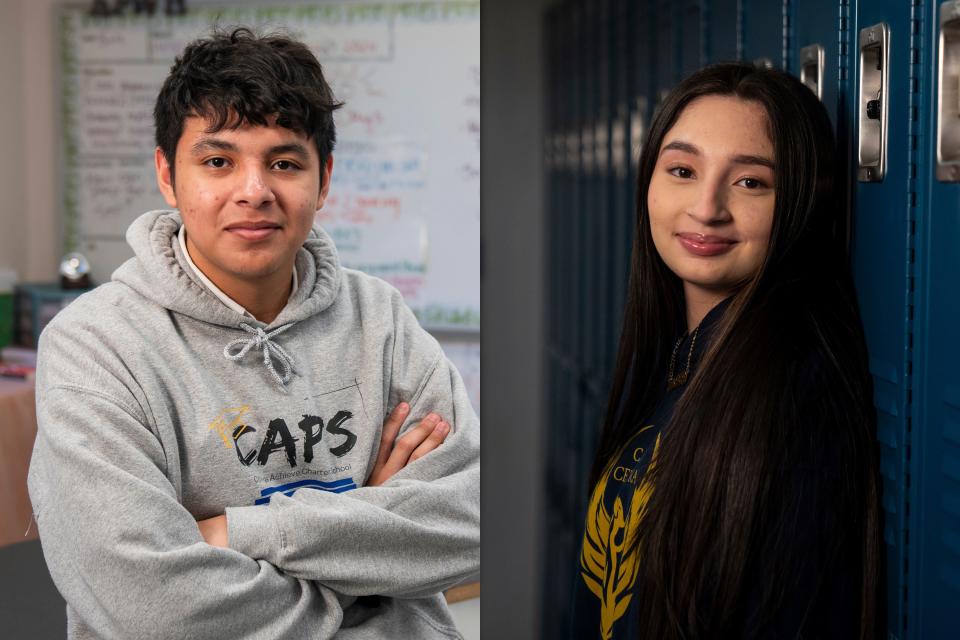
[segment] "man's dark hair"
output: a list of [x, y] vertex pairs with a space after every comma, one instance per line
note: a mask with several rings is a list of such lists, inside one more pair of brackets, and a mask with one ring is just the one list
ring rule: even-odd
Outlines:
[[266, 126], [271, 116], [277, 116], [277, 125], [303, 134], [313, 140], [319, 155], [321, 172], [335, 144], [334, 110], [340, 107], [324, 77], [320, 63], [306, 45], [282, 34], [258, 35], [248, 28], [240, 27], [228, 32], [216, 30], [209, 36], [193, 41], [176, 60], [158, 95], [154, 110], [156, 144], [161, 149], [170, 165], [173, 181], [176, 146], [183, 131], [185, 118], [199, 116], [211, 120], [210, 133], [247, 124]]

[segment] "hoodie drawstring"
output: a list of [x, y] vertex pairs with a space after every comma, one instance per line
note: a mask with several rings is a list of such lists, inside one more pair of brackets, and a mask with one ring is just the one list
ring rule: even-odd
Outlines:
[[[253, 348], [261, 349], [263, 353], [263, 362], [280, 387], [286, 392], [286, 385], [294, 371], [293, 367], [294, 363], [293, 358], [278, 344], [271, 339], [291, 327], [293, 323], [283, 325], [266, 334], [262, 328], [258, 328], [246, 323], [240, 323], [240, 327], [252, 335], [251, 337], [235, 339], [227, 344], [224, 349], [224, 356], [231, 360], [239, 361]], [[283, 376], [278, 375], [273, 362], [274, 357], [278, 359], [284, 371]], [[241, 346], [240, 350], [234, 354], [230, 351], [236, 346]]]

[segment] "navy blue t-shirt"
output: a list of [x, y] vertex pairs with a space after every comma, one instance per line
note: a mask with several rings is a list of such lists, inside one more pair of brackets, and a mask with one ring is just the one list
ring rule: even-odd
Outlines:
[[[636, 606], [636, 582], [643, 549], [631, 554], [630, 544], [653, 488], [645, 479], [649, 464], [654, 464], [663, 426], [669, 421], [686, 385], [669, 390], [663, 371], [663, 395], [650, 418], [638, 426], [634, 435], [618, 452], [595, 487], [588, 505], [572, 600], [571, 637], [577, 639], [644, 638]], [[743, 637], [840, 639], [856, 637], [859, 624], [859, 589], [861, 541], [853, 519], [841, 541], [832, 537], [839, 530], [834, 519], [844, 517], [820, 506], [826, 492], [833, 491], [840, 477], [837, 471], [843, 463], [831, 441], [821, 441], [815, 467], [800, 463], [785, 471], [779, 482], [788, 487], [786, 494], [795, 496], [794, 508], [807, 516], [791, 534], [792, 547], [807, 559], [795, 574], [784, 578], [787, 596], [764, 632], [752, 631], [759, 621], [754, 619], [762, 594], [749, 591], [743, 617]], [[687, 354], [691, 353], [689, 379], [710, 343], [714, 331], [730, 299], [716, 306], [702, 321], [691, 352], [691, 337], [686, 335], [676, 350], [675, 374], [685, 369]], [[798, 381], [798, 397], [814, 399], [824, 383], [820, 376], [824, 368], [817, 354], [810, 354], [802, 364], [803, 375]], [[757, 556], [747, 568], [747, 584], [761, 584], [759, 573], [766, 571], [767, 560]], [[780, 553], [776, 549], [758, 553]]]
[[[638, 553], [631, 553], [630, 545], [652, 489], [650, 483], [645, 481], [647, 469], [656, 456], [663, 426], [670, 420], [675, 406], [685, 388], [684, 383], [669, 390], [666, 375], [661, 372], [663, 391], [662, 397], [650, 418], [638, 427], [633, 437], [620, 449], [592, 492], [588, 506], [573, 596], [571, 637], [576, 639], [599, 638], [639, 638], [638, 615], [633, 604], [636, 577], [639, 567]], [[695, 334], [684, 335], [679, 345], [675, 347], [674, 378], [687, 370], [687, 379], [691, 378], [711, 339], [713, 331], [728, 303], [728, 299], [715, 306], [704, 318]]]

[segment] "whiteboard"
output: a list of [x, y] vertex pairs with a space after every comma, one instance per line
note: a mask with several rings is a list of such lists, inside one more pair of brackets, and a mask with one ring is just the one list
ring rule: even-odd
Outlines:
[[319, 59], [336, 97], [346, 105], [334, 114], [338, 134], [330, 194], [317, 219], [334, 238], [343, 264], [381, 277], [396, 286], [427, 329], [477, 330], [480, 322], [480, 2], [363, 3], [349, 2], [302, 6], [200, 7], [185, 16], [134, 16], [94, 18], [80, 8], [63, 8], [58, 18], [61, 73], [65, 250], [79, 250], [89, 257], [95, 282], [107, 282], [113, 270], [133, 254], [123, 238], [128, 225], [142, 212], [167, 207], [156, 186], [153, 164], [154, 135], [152, 111], [157, 94], [175, 58], [189, 41], [208, 33], [212, 25], [244, 25], [269, 30], [282, 29], [308, 44]]

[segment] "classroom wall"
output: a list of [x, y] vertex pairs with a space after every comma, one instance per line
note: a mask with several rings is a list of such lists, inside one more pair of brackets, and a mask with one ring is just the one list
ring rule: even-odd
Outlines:
[[4, 91], [0, 91], [0, 138], [3, 142], [5, 153], [0, 154], [0, 192], [3, 196], [0, 212], [0, 227], [3, 231], [0, 235], [0, 267], [11, 266], [19, 269], [23, 263], [24, 252], [19, 240], [25, 232], [24, 206], [25, 202], [25, 191], [22, 187], [24, 172], [23, 158], [20, 152], [23, 140], [19, 123], [22, 119], [23, 105], [18, 89], [22, 84], [20, 21], [20, 4], [11, 4], [5, 20], [0, 21], [0, 76], [3, 80]]
[[0, 23], [0, 75], [4, 88], [0, 93], [0, 136], [6, 153], [0, 154], [0, 191], [3, 195], [0, 216], [0, 266], [16, 268], [22, 280], [48, 279], [56, 275], [59, 241], [51, 242], [50, 237], [57, 238], [57, 201], [55, 196], [58, 167], [55, 151], [53, 39], [51, 24], [53, 0], [17, 0], [4, 4], [4, 18]]
[[61, 255], [61, 203], [58, 186], [61, 168], [58, 146], [58, 98], [56, 76], [58, 66], [55, 55], [54, 30], [56, 0], [19, 0], [21, 12], [21, 33], [25, 35], [21, 44], [23, 124], [22, 130], [26, 144], [25, 166], [27, 171], [24, 182], [27, 222], [22, 278], [31, 282], [56, 279]]
[[0, 23], [0, 75], [4, 88], [0, 93], [0, 136], [6, 153], [0, 155], [0, 192], [3, 196], [0, 212], [0, 265], [16, 268], [22, 280], [48, 280], [56, 276], [59, 258], [59, 226], [56, 222], [60, 204], [56, 196], [59, 171], [56, 149], [54, 60], [52, 0], [17, 0], [4, 4], [4, 18]]

